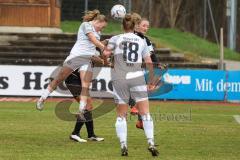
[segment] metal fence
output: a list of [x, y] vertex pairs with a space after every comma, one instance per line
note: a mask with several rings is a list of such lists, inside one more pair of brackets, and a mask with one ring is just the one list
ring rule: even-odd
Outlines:
[[117, 4], [121, 4], [125, 6], [128, 12], [131, 11], [131, 0], [63, 0], [61, 1], [62, 9], [62, 17], [61, 15], [62, 20], [81, 20], [81, 18], [86, 10], [91, 10], [96, 9], [100, 10], [102, 14], [110, 16], [110, 11], [113, 5]]
[[[152, 27], [171, 28], [177, 28], [181, 30], [193, 33], [204, 38], [212, 41], [218, 43], [219, 41], [219, 36], [220, 28], [224, 28], [224, 41], [228, 46], [234, 50], [240, 51], [240, 32], [239, 28], [240, 24], [240, 0], [222, 0], [220, 4], [218, 0], [152, 0], [62, 0], [62, 20], [81, 20], [85, 10], [89, 10], [98, 9], [105, 15], [110, 16], [110, 11], [112, 6], [116, 4], [123, 4], [126, 8], [128, 12], [136, 12], [145, 17], [149, 19]], [[230, 8], [235, 8], [235, 17], [230, 18]], [[234, 24], [231, 22], [235, 22]]]

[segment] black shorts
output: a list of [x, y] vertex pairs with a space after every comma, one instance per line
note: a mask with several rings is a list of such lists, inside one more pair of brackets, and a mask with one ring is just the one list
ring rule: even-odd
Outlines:
[[73, 72], [70, 76], [66, 78], [65, 83], [67, 87], [71, 93], [74, 97], [78, 97], [81, 93], [81, 82], [80, 75], [78, 70], [77, 70]]

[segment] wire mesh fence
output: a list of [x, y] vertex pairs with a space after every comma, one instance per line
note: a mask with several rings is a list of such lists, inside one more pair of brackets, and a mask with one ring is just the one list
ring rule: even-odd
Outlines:
[[125, 6], [128, 12], [131, 10], [131, 1], [129, 0], [62, 0], [62, 20], [81, 20], [81, 18], [83, 15], [85, 10], [90, 10], [97, 9], [101, 11], [101, 13], [105, 15], [110, 16], [110, 11], [113, 5], [117, 4], [121, 4]]
[[[225, 44], [228, 44], [229, 28], [229, 18], [227, 10], [227, 5], [229, 2], [229, 0], [222, 0], [220, 4], [218, 0], [154, 0], [62, 0], [62, 20], [80, 20], [83, 15], [85, 10], [99, 9], [101, 13], [110, 16], [110, 11], [113, 5], [118, 4], [123, 4], [126, 8], [128, 12], [134, 11], [138, 13], [142, 16], [149, 19], [152, 26], [156, 27], [167, 28], [176, 28], [182, 31], [191, 32], [197, 35], [217, 43], [219, 40], [220, 29], [223, 28], [224, 30], [224, 40]], [[236, 31], [235, 37], [236, 36], [237, 47], [237, 51], [240, 51], [240, 1], [238, 0], [237, 6]]]

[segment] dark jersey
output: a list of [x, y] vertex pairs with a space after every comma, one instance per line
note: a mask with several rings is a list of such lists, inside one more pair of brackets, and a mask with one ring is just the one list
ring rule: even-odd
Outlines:
[[78, 97], [81, 93], [81, 83], [80, 74], [78, 70], [76, 70], [73, 72], [66, 78], [65, 83], [67, 87], [71, 93], [74, 97]]
[[137, 32], [135, 31], [134, 33], [146, 41], [148, 47], [150, 52], [151, 52], [151, 58], [153, 63], [159, 63], [159, 61], [154, 51], [154, 49], [153, 45], [151, 41], [148, 37], [143, 34], [139, 32]]

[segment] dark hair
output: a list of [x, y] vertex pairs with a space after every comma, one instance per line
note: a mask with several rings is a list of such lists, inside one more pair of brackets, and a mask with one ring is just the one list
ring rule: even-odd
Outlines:
[[124, 18], [122, 23], [123, 27], [123, 28], [125, 31], [134, 30], [135, 26], [135, 21], [132, 15], [133, 14], [126, 14]]
[[83, 21], [85, 22], [94, 21], [92, 20], [97, 20], [107, 22], [107, 19], [105, 15], [100, 14], [100, 11], [98, 10], [95, 10], [91, 11], [87, 11], [83, 17]]

